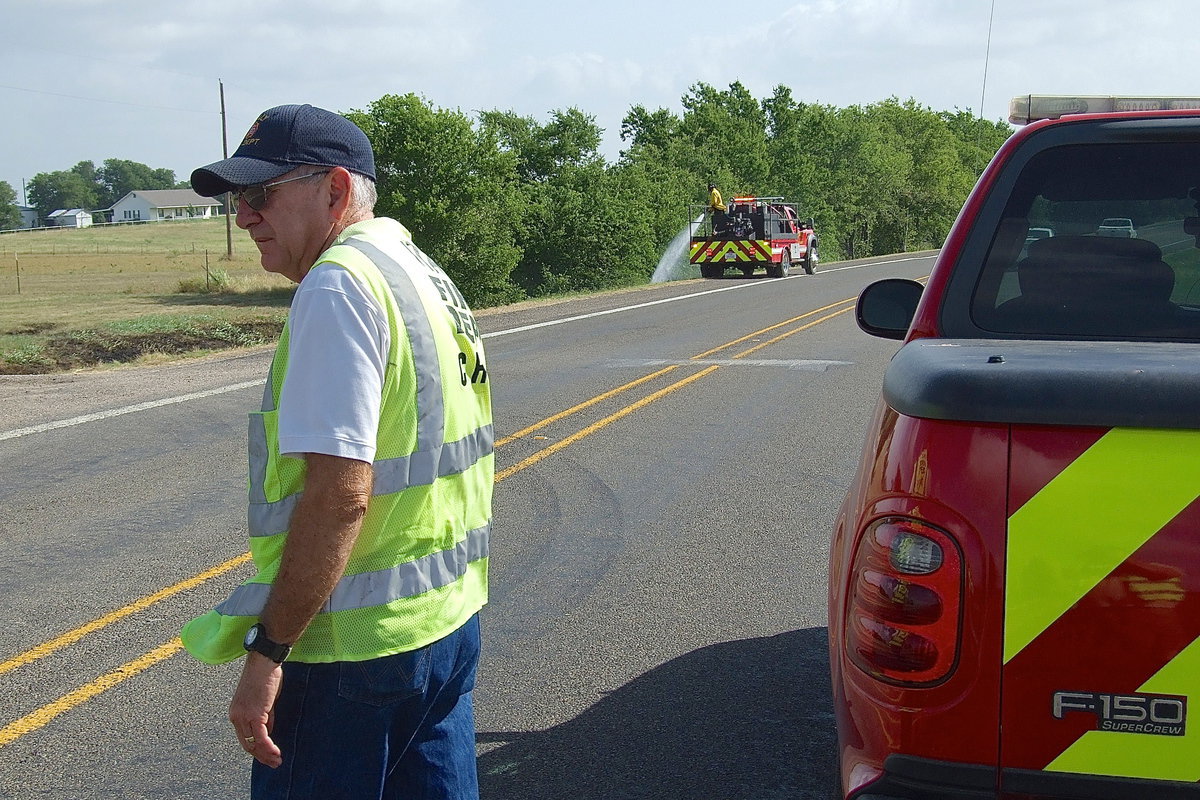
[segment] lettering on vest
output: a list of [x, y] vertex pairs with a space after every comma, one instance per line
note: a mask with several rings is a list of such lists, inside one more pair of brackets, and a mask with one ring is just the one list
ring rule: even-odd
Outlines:
[[410, 241], [406, 241], [405, 245], [418, 261], [429, 270], [429, 277], [448, 311], [455, 321], [457, 334], [466, 335], [473, 344], [479, 337], [478, 327], [467, 302], [455, 284], [437, 263]]
[[443, 275], [430, 275], [430, 279], [436, 288], [448, 311], [455, 320], [457, 333], [464, 335], [473, 343], [478, 339], [479, 334], [476, 322], [465, 299], [455, 285], [449, 278]]
[[[452, 280], [438, 264], [410, 241], [404, 244], [414, 256], [429, 272], [429, 278], [455, 323], [457, 334], [466, 336], [472, 344], [480, 340], [480, 333], [475, 319], [465, 298]], [[470, 358], [467, 353], [460, 352], [458, 358], [461, 385], [466, 386], [470, 383], [487, 383], [487, 371], [480, 354], [477, 350], [474, 354], [476, 361], [475, 367], [468, 377], [467, 368]]]
[[466, 369], [469, 359], [468, 355], [464, 352], [460, 352], [458, 358], [460, 373], [460, 380], [462, 385], [466, 386], [470, 383], [486, 383], [487, 379], [487, 371], [483, 362], [478, 353], [476, 353], [477, 362], [472, 374], [468, 377]]

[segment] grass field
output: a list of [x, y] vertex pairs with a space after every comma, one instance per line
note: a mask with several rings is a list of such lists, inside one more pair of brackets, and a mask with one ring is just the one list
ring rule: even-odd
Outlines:
[[233, 257], [227, 260], [226, 224], [223, 218], [70, 229], [24, 231], [0, 235], [0, 374], [51, 372], [109, 363], [152, 359], [270, 341], [278, 334], [290, 302], [292, 283], [260, 269], [257, 251], [244, 231], [232, 229]]

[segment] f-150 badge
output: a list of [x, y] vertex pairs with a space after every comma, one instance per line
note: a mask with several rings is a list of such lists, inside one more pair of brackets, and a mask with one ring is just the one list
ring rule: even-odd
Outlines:
[[1114, 694], [1089, 692], [1057, 691], [1053, 697], [1053, 714], [1056, 719], [1062, 719], [1070, 712], [1083, 712], [1096, 715], [1096, 730], [1116, 732], [1174, 736], [1185, 735], [1187, 696], [1144, 694]]

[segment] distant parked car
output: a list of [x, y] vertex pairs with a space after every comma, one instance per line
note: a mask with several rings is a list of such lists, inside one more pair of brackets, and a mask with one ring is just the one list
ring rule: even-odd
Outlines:
[[1127, 218], [1105, 218], [1098, 227], [1097, 232], [1097, 236], [1102, 236], [1122, 238], [1137, 238], [1137, 234], [1131, 219]]

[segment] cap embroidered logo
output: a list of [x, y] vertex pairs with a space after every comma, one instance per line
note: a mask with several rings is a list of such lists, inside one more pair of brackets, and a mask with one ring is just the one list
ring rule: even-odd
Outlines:
[[266, 119], [268, 115], [263, 113], [252, 125], [243, 139], [240, 146], [245, 146], [252, 145], [260, 141], [255, 135], [259, 129], [261, 123]]

